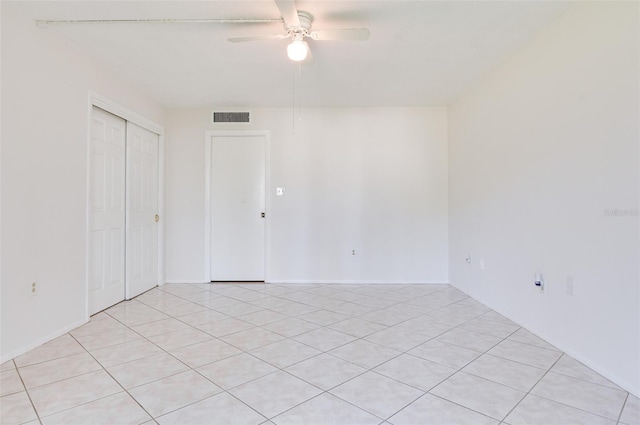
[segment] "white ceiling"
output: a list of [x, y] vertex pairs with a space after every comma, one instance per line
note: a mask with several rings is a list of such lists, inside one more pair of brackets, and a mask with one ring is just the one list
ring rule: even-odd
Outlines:
[[[365, 42], [341, 41], [309, 41], [315, 60], [315, 65], [299, 68], [286, 57], [286, 40], [230, 43], [225, 40], [229, 36], [285, 33], [281, 23], [235, 24], [96, 24], [50, 25], [40, 30], [64, 36], [84, 52], [116, 72], [167, 107], [252, 106], [291, 106], [293, 77], [298, 71], [296, 94], [303, 106], [417, 106], [446, 105], [458, 98], [489, 71], [509, 56], [567, 8], [569, 3], [557, 1], [412, 1], [399, 0], [318, 1], [301, 0], [296, 2], [298, 9], [314, 15], [313, 29], [368, 27], [372, 36]], [[48, 1], [16, 1], [17, 6], [35, 19], [46, 20], [89, 19], [205, 19], [281, 19], [280, 12], [272, 0], [198, 1]]]

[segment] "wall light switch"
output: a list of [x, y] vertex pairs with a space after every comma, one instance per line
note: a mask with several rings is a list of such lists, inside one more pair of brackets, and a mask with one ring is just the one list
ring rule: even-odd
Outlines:
[[283, 196], [284, 192], [284, 188], [279, 187], [277, 188], [276, 189], [276, 195], [279, 196]]

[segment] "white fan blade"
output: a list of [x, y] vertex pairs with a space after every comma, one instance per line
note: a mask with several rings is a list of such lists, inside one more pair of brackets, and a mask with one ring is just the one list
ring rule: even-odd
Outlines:
[[226, 39], [230, 42], [245, 42], [252, 41], [271, 40], [275, 40], [284, 39], [290, 37], [287, 35], [258, 35], [254, 36], [242, 36], [230, 37]]
[[268, 23], [281, 22], [281, 19], [215, 19], [211, 18], [197, 19], [182, 19], [167, 18], [163, 19], [105, 19], [65, 20], [37, 20], [36, 23], [39, 28], [43, 28], [52, 25], [102, 24], [236, 24], [259, 23]]
[[294, 0], [274, 0], [278, 8], [287, 27], [296, 27], [300, 26], [300, 22], [298, 16], [298, 12], [296, 8]]
[[369, 39], [370, 33], [368, 29], [364, 28], [355, 28], [351, 29], [334, 29], [314, 31], [310, 33], [310, 37], [315, 40], [341, 40], [364, 41]]

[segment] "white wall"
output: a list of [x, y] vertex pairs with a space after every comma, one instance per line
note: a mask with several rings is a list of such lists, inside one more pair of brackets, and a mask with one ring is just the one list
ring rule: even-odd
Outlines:
[[[86, 317], [85, 241], [86, 235], [86, 175], [89, 105], [89, 90], [93, 90], [159, 123], [164, 121], [164, 109], [78, 53], [64, 41], [47, 31], [38, 29], [33, 21], [2, 2], [2, 73], [2, 124], [1, 192], [2, 196], [1, 341], [1, 357], [3, 361], [52, 338], [83, 322]], [[38, 292], [33, 298], [28, 294], [31, 281], [37, 282]]]
[[[238, 129], [267, 130], [271, 133], [269, 197], [271, 208], [267, 223], [270, 228], [270, 259], [268, 280], [274, 282], [447, 282], [447, 113], [445, 108], [303, 108], [301, 119], [292, 130], [292, 113], [290, 108], [252, 109], [253, 124], [249, 125], [211, 126], [211, 110], [170, 110], [167, 115], [166, 222], [166, 274], [168, 282], [204, 282], [210, 280], [205, 271], [204, 245], [205, 135], [206, 130]], [[285, 197], [275, 197], [275, 187], [285, 187]]]
[[[578, 2], [511, 59], [493, 72], [481, 85], [450, 108], [449, 172], [450, 196], [450, 282], [477, 299], [533, 331], [633, 393], [640, 394], [639, 193], [639, 48], [638, 3]], [[546, 286], [543, 294], [532, 285], [535, 272], [544, 273]], [[608, 209], [632, 210], [629, 216], [607, 216]], [[566, 295], [566, 280], [570, 276], [575, 279], [573, 296]], [[463, 258], [471, 252], [474, 264], [466, 265]], [[485, 271], [479, 268], [479, 259], [485, 259]]]

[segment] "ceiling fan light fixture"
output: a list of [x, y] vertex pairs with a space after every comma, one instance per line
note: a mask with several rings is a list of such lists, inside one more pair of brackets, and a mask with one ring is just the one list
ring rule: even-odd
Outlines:
[[308, 46], [306, 42], [299, 40], [294, 39], [287, 47], [287, 52], [289, 59], [296, 62], [303, 61], [307, 57], [308, 51]]

